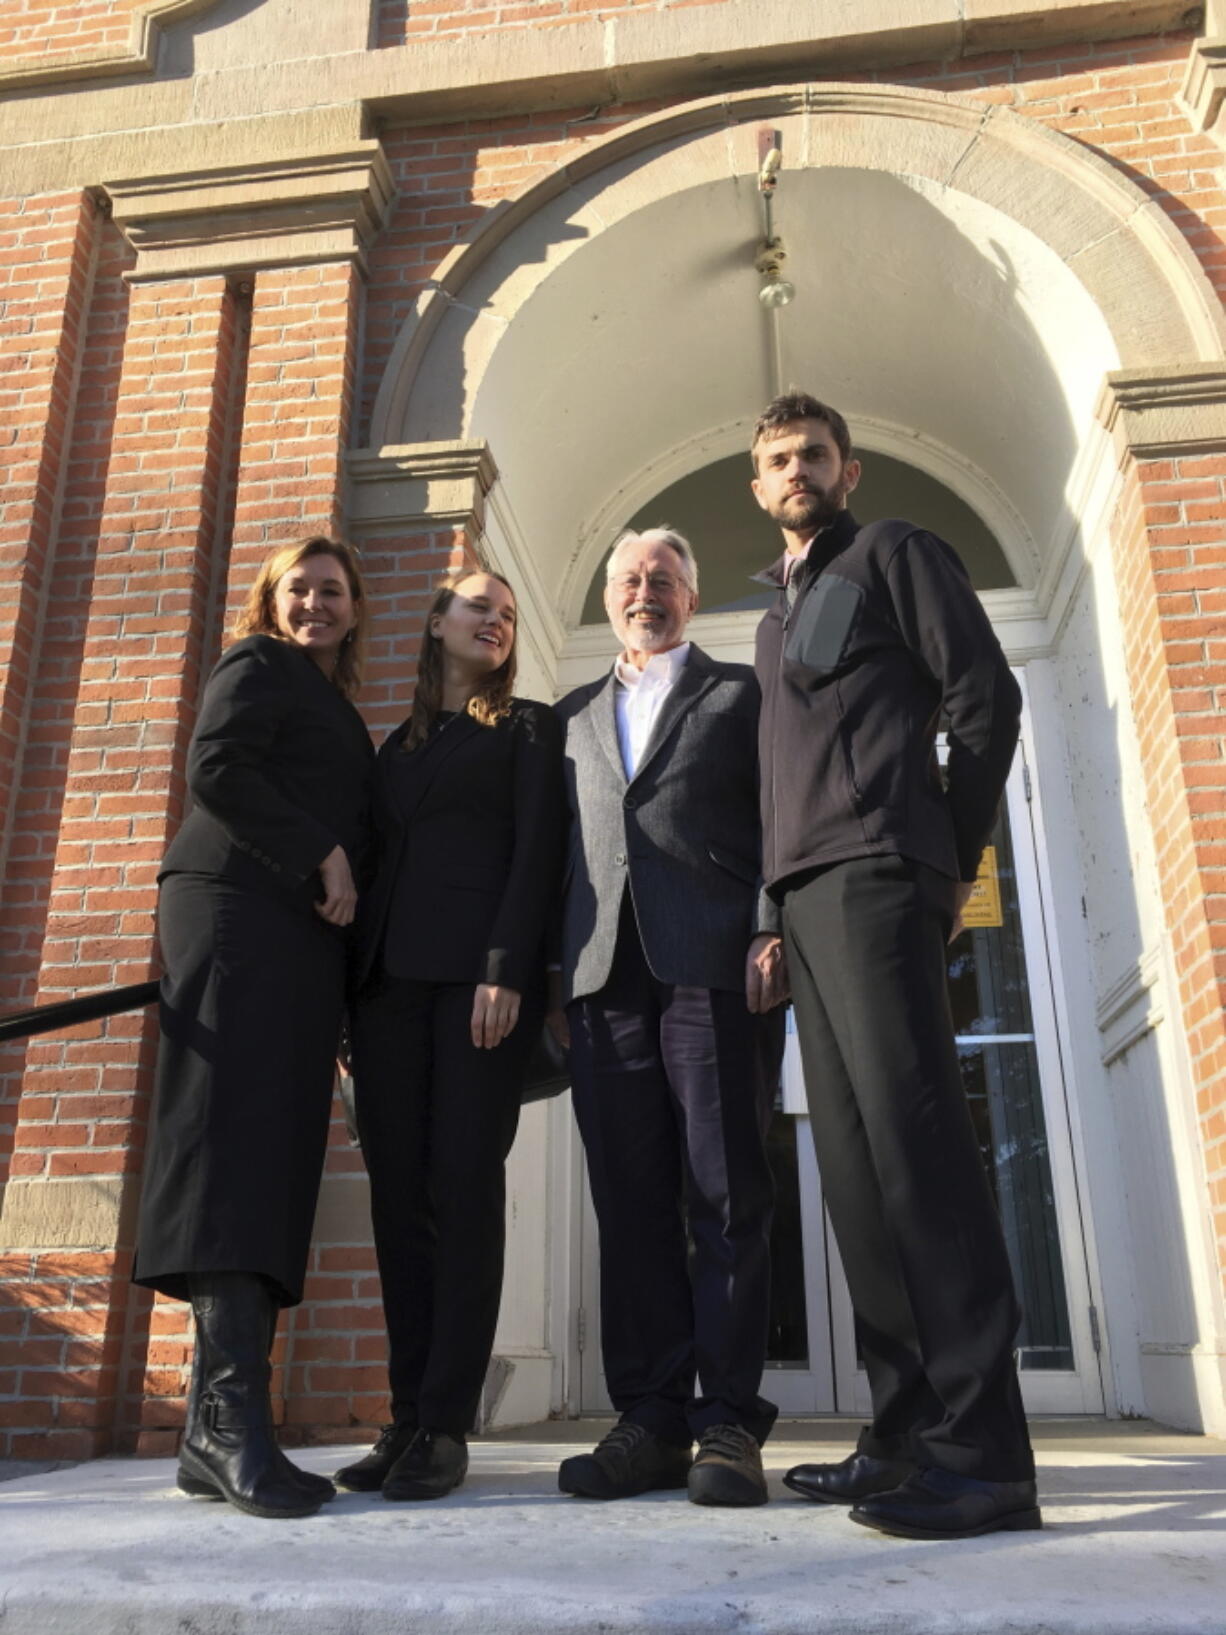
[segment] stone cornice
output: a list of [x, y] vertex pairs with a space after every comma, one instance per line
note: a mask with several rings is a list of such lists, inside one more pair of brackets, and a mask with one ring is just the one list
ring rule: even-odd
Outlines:
[[1226, 363], [1193, 363], [1177, 367], [1157, 367], [1114, 372], [1106, 377], [1096, 408], [1098, 418], [1114, 439], [1121, 462], [1129, 458], [1157, 458], [1226, 450]]
[[144, 0], [131, 14], [128, 39], [125, 45], [110, 44], [28, 53], [0, 62], [0, 92], [101, 77], [151, 72], [155, 66], [160, 30], [168, 23], [183, 20], [216, 4], [218, 0]]
[[15, 81], [0, 99], [0, 165], [15, 195], [95, 184], [107, 174], [132, 174], [120, 156], [152, 127], [171, 150], [182, 133], [221, 131], [238, 122], [251, 123], [252, 156], [277, 156], [262, 140], [258, 121], [350, 108], [393, 120], [472, 118], [538, 109], [586, 109], [630, 100], [703, 97], [739, 87], [836, 78], [843, 72], [1067, 42], [1143, 35], [1180, 27], [1184, 0], [906, 0], [856, 0], [790, 0], [790, 4], [690, 6], [662, 11], [636, 7], [599, 20], [581, 15], [559, 27], [490, 30], [474, 35], [439, 35], [384, 49], [310, 49], [312, 19], [337, 0], [297, 0], [301, 25], [286, 35], [285, 60], [246, 60], [236, 44], [234, 58], [183, 76], [83, 83], [75, 95], [67, 84], [54, 99]]
[[462, 527], [475, 542], [484, 527], [485, 501], [499, 473], [485, 441], [442, 441], [353, 451], [347, 459], [348, 503], [346, 510], [348, 532], [357, 537], [387, 534], [410, 528], [435, 527]]
[[1180, 95], [1198, 129], [1209, 132], [1216, 131], [1226, 93], [1226, 38], [1203, 38], [1195, 41], [1191, 48]]
[[153, 176], [105, 183], [103, 189], [116, 222], [138, 255], [132, 280], [254, 270], [270, 267], [350, 260], [364, 266], [366, 251], [384, 221], [395, 191], [381, 144], [370, 139], [333, 151], [277, 162], [228, 166], [185, 175]]

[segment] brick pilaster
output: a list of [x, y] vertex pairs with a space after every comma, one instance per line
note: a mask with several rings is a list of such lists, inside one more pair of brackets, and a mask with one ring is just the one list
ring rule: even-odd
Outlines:
[[[220, 277], [138, 287], [129, 310], [65, 784], [39, 985], [44, 996], [145, 979], [153, 971], [156, 868], [183, 805], [183, 761], [198, 692], [217, 528], [234, 334], [233, 301]], [[0, 1402], [8, 1452], [82, 1455], [111, 1445], [122, 1392], [124, 1346], [135, 1343], [143, 1372], [149, 1301], [129, 1291], [132, 1222], [156, 1024], [152, 1015], [138, 1013], [30, 1045], [5, 1214], [24, 1214], [27, 1241], [17, 1248], [10, 1228], [8, 1327], [16, 1311], [17, 1418]], [[169, 1362], [182, 1366], [182, 1345]]]
[[316, 532], [330, 534], [340, 530], [343, 504], [342, 475], [353, 399], [360, 277], [351, 262], [261, 271], [254, 280], [246, 394], [238, 472], [230, 579], [232, 607], [240, 602], [261, 560], [274, 546]]
[[1132, 467], [1118, 513], [1114, 534], [1127, 662], [1164, 906], [1174, 954], [1219, 1262], [1226, 1283], [1226, 543], [1226, 454], [1141, 459]]
[[[41, 842], [18, 822], [18, 798], [58, 514], [62, 501], [68, 441], [92, 275], [97, 222], [94, 203], [80, 194], [0, 206], [0, 239], [10, 246], [0, 327], [9, 362], [0, 383], [0, 584], [0, 905], [0, 959], [6, 1007], [31, 1001], [38, 957], [38, 908], [20, 875]], [[0, 1181], [7, 1171], [15, 1123], [16, 1095], [0, 1090]], [[20, 1049], [4, 1053], [19, 1060]]]

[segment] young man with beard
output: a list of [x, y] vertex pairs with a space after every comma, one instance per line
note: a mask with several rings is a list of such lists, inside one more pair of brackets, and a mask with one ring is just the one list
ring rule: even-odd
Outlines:
[[608, 561], [605, 607], [622, 651], [611, 672], [571, 693], [556, 706], [564, 728], [570, 826], [560, 943], [565, 1012], [552, 1018], [558, 1032], [569, 1030], [573, 1101], [585, 1147], [600, 1239], [602, 1350], [608, 1391], [620, 1418], [592, 1452], [565, 1459], [558, 1474], [563, 1492], [613, 1500], [653, 1489], [685, 1488], [696, 1504], [755, 1505], [768, 1499], [760, 1452], [777, 1411], [759, 1395], [769, 1319], [769, 1241], [774, 1189], [763, 1143], [782, 1059], [784, 983], [777, 910], [761, 890], [757, 763], [758, 687], [748, 666], [717, 663], [684, 637], [697, 603], [697, 569], [687, 541], [668, 528], [623, 535]]
[[[944, 541], [904, 520], [859, 525], [844, 504], [861, 475], [843, 416], [808, 395], [793, 393], [773, 401], [756, 423], [752, 447], [754, 496], [783, 531], [785, 552], [765, 576], [779, 591], [758, 629], [756, 667], [763, 696], [760, 733], [764, 876], [779, 903], [813, 1132], [823, 1187], [850, 1287], [874, 1411], [854, 1454], [840, 1464], [797, 1466], [785, 1479], [794, 1490], [821, 1502], [850, 1504], [852, 1520], [891, 1534], [927, 1539], [1040, 1526], [1031, 1453], [1012, 1352], [1019, 1315], [1004, 1240], [963, 1092], [946, 987], [946, 944], [956, 929], [997, 811], [1019, 730], [1020, 692], [961, 563]], [[934, 737], [943, 723], [949, 740], [946, 782], [939, 776]]]

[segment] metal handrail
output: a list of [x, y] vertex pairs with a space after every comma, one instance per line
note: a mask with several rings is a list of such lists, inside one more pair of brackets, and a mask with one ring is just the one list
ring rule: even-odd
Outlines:
[[0, 1017], [0, 1043], [50, 1032], [147, 1006], [158, 999], [160, 985], [157, 980], [87, 993], [68, 1000], [41, 1005]]

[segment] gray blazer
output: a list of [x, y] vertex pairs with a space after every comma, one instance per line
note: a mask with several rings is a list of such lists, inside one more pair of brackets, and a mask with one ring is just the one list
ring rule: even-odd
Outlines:
[[617, 735], [614, 672], [569, 694], [555, 706], [563, 725], [569, 821], [560, 954], [567, 998], [579, 998], [603, 988], [610, 974], [624, 893], [629, 889], [647, 962], [658, 981], [743, 992], [748, 945], [755, 932], [778, 932], [779, 911], [761, 889], [757, 737], [759, 688], [751, 667], [716, 662], [692, 644], [687, 660], [658, 717], [633, 780], [626, 779]]

